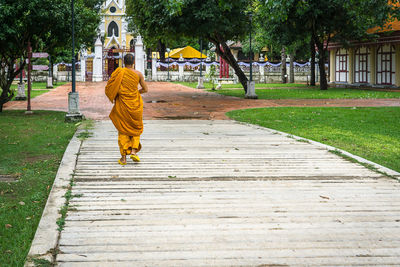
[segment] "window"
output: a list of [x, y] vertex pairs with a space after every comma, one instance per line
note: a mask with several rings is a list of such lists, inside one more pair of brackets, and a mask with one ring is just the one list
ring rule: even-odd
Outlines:
[[116, 11], [116, 7], [112, 6], [114, 7], [110, 7], [110, 9], [109, 9], [111, 13], [115, 13]]
[[348, 53], [346, 49], [338, 49], [336, 53], [336, 81], [339, 82], [347, 82], [348, 80], [348, 61], [349, 57]]
[[385, 45], [379, 47], [377, 53], [377, 84], [386, 85], [390, 85], [394, 84], [395, 80], [395, 47], [392, 45]]
[[119, 37], [119, 29], [117, 24], [113, 21], [109, 24], [108, 29], [108, 37], [112, 37], [114, 35], [117, 37]]
[[355, 82], [358, 83], [369, 83], [370, 79], [369, 62], [370, 64], [369, 57], [369, 49], [366, 47], [359, 47], [355, 52]]

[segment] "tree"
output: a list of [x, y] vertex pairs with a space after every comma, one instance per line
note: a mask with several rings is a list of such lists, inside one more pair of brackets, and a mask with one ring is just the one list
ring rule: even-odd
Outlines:
[[269, 27], [269, 34], [277, 38], [282, 38], [285, 42], [290, 43], [301, 37], [305, 33], [311, 35], [311, 45], [315, 44], [318, 52], [320, 75], [320, 88], [325, 91], [328, 87], [326, 77], [325, 64], [327, 61], [327, 48], [331, 42], [339, 42], [346, 45], [349, 41], [364, 38], [370, 38], [371, 36], [367, 34], [367, 30], [376, 26], [382, 26], [391, 18], [399, 17], [399, 0], [389, 1], [398, 5], [395, 7], [386, 0], [329, 0], [325, 1], [313, 0], [289, 0], [285, 1], [275, 0], [269, 0], [267, 1], [260, 1], [261, 17], [265, 27]]
[[178, 1], [166, 0], [127, 0], [127, 4], [126, 13], [145, 40], [170, 40], [182, 36], [192, 38], [207, 40], [214, 44], [217, 54], [225, 60], [234, 70], [244, 88], [247, 93], [247, 78], [237, 63], [227, 44], [227, 40], [237, 40], [246, 35], [249, 29], [249, 18], [246, 12], [250, 2], [249, 0], [182, 0]]
[[[1, 90], [0, 99], [0, 113], [4, 104], [12, 99], [14, 95], [14, 91], [9, 89], [15, 78], [26, 65], [27, 51], [28, 42], [30, 42], [34, 51], [42, 50], [51, 52], [57, 49], [70, 46], [71, 34], [71, 0], [1, 0], [0, 5], [0, 86]], [[99, 12], [101, 0], [75, 0], [77, 44], [82, 44], [93, 38], [96, 34], [96, 30], [100, 21]], [[22, 68], [16, 69], [15, 63], [19, 58], [24, 58]]]

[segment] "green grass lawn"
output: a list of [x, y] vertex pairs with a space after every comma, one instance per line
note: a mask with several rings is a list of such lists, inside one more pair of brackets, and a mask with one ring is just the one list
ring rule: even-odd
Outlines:
[[333, 146], [344, 150], [400, 172], [400, 107], [349, 108], [307, 107], [298, 108], [296, 107], [282, 107], [280, 108], [265, 108], [241, 110], [232, 111], [227, 113], [229, 117], [239, 121], [246, 122], [274, 129]]
[[19, 177], [18, 182], [0, 182], [0, 266], [23, 266], [49, 193], [65, 149], [76, 129], [76, 125], [64, 123], [65, 113], [61, 112], [41, 111], [35, 111], [33, 115], [24, 115], [24, 111], [3, 111], [0, 115], [0, 174], [7, 174]]
[[[35, 98], [36, 97], [45, 93], [49, 92], [49, 90], [32, 90], [31, 93], [31, 99]], [[28, 92], [26, 89], [25, 92], [26, 97], [28, 97]], [[14, 100], [15, 96], [16, 98], [17, 92], [12, 100], [13, 102]]]
[[[259, 99], [366, 99], [389, 98], [400, 98], [400, 92], [389, 92], [381, 91], [365, 90], [342, 88], [330, 88], [325, 91], [319, 90], [319, 88], [308, 88], [304, 89], [256, 89], [256, 93]], [[244, 98], [244, 91], [241, 89], [220, 89], [222, 90], [212, 91], [219, 94]]]
[[[309, 87], [305, 84], [294, 84], [296, 83], [290, 84], [281, 84], [275, 83], [277, 84], [269, 83], [260, 83], [255, 85], [256, 88], [312, 88], [310, 87]], [[241, 84], [222, 84], [222, 89], [239, 89], [244, 90], [241, 88], [243, 88]], [[197, 82], [174, 82], [172, 83], [181, 84], [189, 87], [196, 88], [197, 84]], [[206, 89], [212, 89], [212, 84], [207, 82], [203, 84]], [[214, 85], [217, 86], [217, 84]]]
[[[50, 91], [50, 90], [46, 88], [47, 84], [46, 82], [35, 82], [33, 83], [32, 84], [31, 99], [35, 97]], [[66, 84], [66, 82], [58, 82], [58, 83], [53, 85], [54, 88], [56, 88], [59, 86]], [[11, 84], [11, 89], [17, 90], [18, 86], [17, 84], [13, 84], [12, 86]], [[25, 84], [25, 92], [26, 96], [28, 95], [27, 88], [27, 84]], [[18, 92], [14, 93], [17, 94], [17, 93]], [[1, 88], [0, 90], [1, 92]]]
[[[366, 99], [389, 98], [400, 98], [400, 92], [392, 92], [343, 88], [330, 88], [325, 91], [320, 90], [319, 87], [311, 87], [304, 84], [264, 84], [256, 84], [256, 93], [260, 99]], [[204, 83], [205, 87], [211, 92], [215, 92], [222, 95], [244, 98], [244, 91], [240, 84], [223, 84], [222, 89], [216, 90], [210, 90], [212, 87], [210, 83]], [[175, 82], [189, 87], [196, 88], [197, 83], [181, 82]]]

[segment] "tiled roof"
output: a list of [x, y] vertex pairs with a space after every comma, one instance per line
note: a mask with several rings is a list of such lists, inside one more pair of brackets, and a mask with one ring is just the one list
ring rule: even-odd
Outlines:
[[387, 23], [383, 28], [383, 29], [380, 27], [376, 27], [369, 30], [368, 29], [368, 33], [378, 33], [392, 31], [400, 31], [400, 21], [396, 20], [395, 21]]

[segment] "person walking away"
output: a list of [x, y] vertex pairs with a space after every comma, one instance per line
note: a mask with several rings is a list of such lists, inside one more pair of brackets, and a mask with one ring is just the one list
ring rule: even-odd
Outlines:
[[[105, 88], [105, 93], [108, 98], [114, 105], [109, 116], [115, 127], [118, 131], [118, 144], [120, 149], [121, 157], [117, 162], [121, 165], [126, 165], [127, 163], [126, 157], [128, 154], [135, 163], [141, 161], [137, 154], [141, 149], [140, 136], [143, 132], [143, 101], [141, 95], [148, 92], [148, 87], [145, 81], [142, 73], [134, 69], [134, 56], [131, 54], [126, 54], [124, 60], [125, 68], [117, 68], [112, 74]], [[141, 84], [141, 90], [138, 89], [138, 84]]]

